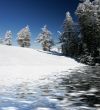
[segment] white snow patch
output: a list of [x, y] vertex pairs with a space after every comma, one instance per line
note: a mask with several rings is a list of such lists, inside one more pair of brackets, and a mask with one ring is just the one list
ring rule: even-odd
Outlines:
[[53, 110], [49, 108], [43, 108], [39, 107], [35, 110]]
[[18, 108], [14, 107], [3, 107], [0, 109], [5, 110], [18, 110]]
[[21, 103], [30, 104], [34, 103], [31, 101], [18, 101]]

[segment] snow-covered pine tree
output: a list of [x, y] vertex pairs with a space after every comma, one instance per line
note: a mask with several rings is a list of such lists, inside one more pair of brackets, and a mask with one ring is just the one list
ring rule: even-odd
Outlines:
[[25, 47], [29, 47], [30, 45], [30, 41], [31, 35], [30, 30], [28, 26], [26, 26], [24, 30], [25, 38], [24, 39], [24, 43]]
[[10, 30], [5, 33], [4, 42], [5, 45], [12, 45], [12, 32]]
[[30, 30], [28, 26], [26, 26], [26, 27], [20, 30], [17, 35], [18, 35], [17, 41], [19, 45], [19, 46], [24, 47], [30, 47], [30, 39], [31, 35]]
[[62, 51], [63, 54], [69, 56], [75, 56], [77, 53], [77, 37], [76, 39], [77, 34], [76, 29], [75, 31], [76, 26], [69, 12], [67, 12], [66, 15], [66, 17], [64, 21], [63, 28], [64, 31], [62, 33], [60, 37], [60, 40]]
[[42, 32], [38, 35], [37, 42], [41, 44], [44, 51], [50, 51], [51, 48], [54, 44], [52, 37], [52, 34], [48, 29], [46, 25], [42, 28]]
[[98, 47], [100, 47], [100, 2], [99, 0], [95, 0], [91, 2], [90, 0], [85, 0], [82, 4], [81, 2], [77, 8], [76, 13], [78, 15], [79, 21], [81, 28], [81, 32], [83, 36], [83, 42], [86, 46], [87, 50], [88, 48], [89, 53], [93, 54], [96, 53]]

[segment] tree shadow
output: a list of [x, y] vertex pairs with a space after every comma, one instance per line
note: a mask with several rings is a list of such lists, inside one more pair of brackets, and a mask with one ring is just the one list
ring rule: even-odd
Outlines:
[[60, 56], [65, 56], [63, 54], [56, 51], [48, 51], [38, 50], [36, 51], [40, 52], [53, 55]]

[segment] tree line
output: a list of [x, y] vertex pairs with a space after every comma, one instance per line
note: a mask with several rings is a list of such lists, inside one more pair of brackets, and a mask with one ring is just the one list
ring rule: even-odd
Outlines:
[[[41, 44], [42, 47], [44, 51], [50, 51], [51, 48], [54, 44], [54, 42], [52, 38], [52, 34], [48, 29], [46, 25], [41, 29], [41, 34], [40, 32], [37, 38], [36, 37], [36, 42]], [[26, 26], [26, 27], [20, 30], [17, 34], [17, 42], [20, 47], [30, 47], [31, 45], [31, 33], [29, 27], [30, 26]], [[12, 44], [12, 33], [10, 30], [6, 32], [4, 36], [4, 39], [0, 39], [0, 43], [3, 44], [11, 46]]]
[[75, 23], [69, 12], [66, 13], [66, 17], [63, 24], [63, 31], [64, 32], [60, 33], [60, 40], [62, 51], [62, 52], [64, 55], [72, 57], [83, 63], [91, 65], [95, 65], [96, 63], [100, 63], [100, 0], [84, 0], [80, 2], [75, 12], [75, 13], [78, 18], [78, 23]]

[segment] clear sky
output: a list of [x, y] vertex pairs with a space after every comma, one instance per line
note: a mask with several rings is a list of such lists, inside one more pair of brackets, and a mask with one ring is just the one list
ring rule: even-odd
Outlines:
[[17, 35], [16, 35], [19, 30], [27, 25], [29, 25], [32, 35], [32, 41], [34, 41], [38, 34], [41, 30], [42, 27], [46, 24], [53, 34], [54, 39], [57, 39], [57, 31], [60, 30], [61, 32], [61, 28], [64, 18], [65, 20], [65, 15], [66, 11], [70, 11], [73, 17], [76, 22], [76, 17], [74, 13], [78, 4], [78, 1], [80, 0], [0, 0], [0, 36], [3, 37], [5, 32], [8, 30], [11, 30], [13, 34], [13, 39], [15, 43], [16, 39]]

